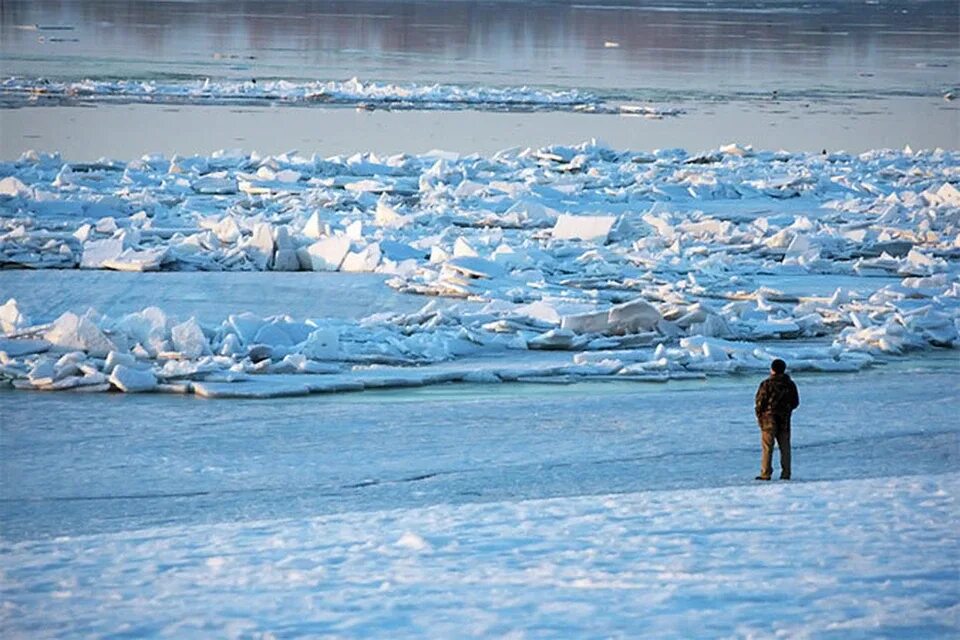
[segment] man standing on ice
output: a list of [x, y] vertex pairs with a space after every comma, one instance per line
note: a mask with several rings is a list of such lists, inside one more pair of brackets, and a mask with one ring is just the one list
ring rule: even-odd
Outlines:
[[780, 478], [789, 481], [791, 474], [790, 431], [791, 423], [791, 414], [799, 405], [799, 395], [796, 385], [786, 373], [786, 363], [780, 359], [776, 359], [772, 362], [770, 376], [761, 383], [755, 397], [755, 412], [761, 431], [762, 447], [761, 470], [757, 480], [770, 481], [772, 474], [772, 455], [775, 441], [780, 450], [781, 473]]

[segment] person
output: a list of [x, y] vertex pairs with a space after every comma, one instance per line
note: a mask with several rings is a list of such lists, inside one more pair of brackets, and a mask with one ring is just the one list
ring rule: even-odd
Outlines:
[[780, 451], [781, 480], [789, 480], [791, 476], [791, 452], [790, 447], [791, 413], [800, 405], [799, 394], [795, 384], [786, 372], [786, 363], [780, 359], [776, 359], [772, 362], [770, 376], [762, 381], [755, 396], [755, 412], [761, 432], [762, 451], [760, 475], [755, 478], [759, 480], [770, 480], [772, 475], [772, 455], [775, 441]]

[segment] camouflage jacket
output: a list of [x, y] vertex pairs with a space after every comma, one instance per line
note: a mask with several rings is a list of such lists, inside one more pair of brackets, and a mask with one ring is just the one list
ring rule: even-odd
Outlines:
[[791, 412], [799, 406], [799, 395], [796, 385], [787, 374], [772, 374], [760, 384], [755, 397], [755, 414], [762, 427], [773, 419], [789, 419]]

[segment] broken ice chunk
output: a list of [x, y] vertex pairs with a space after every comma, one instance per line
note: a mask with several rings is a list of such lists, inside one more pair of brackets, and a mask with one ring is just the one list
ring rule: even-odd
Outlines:
[[68, 349], [78, 349], [96, 357], [105, 357], [112, 351], [117, 349], [114, 343], [86, 316], [81, 317], [68, 312], [60, 316], [44, 335], [44, 339], [56, 346]]
[[653, 330], [662, 316], [657, 308], [641, 297], [613, 307], [609, 310], [608, 319], [611, 329], [618, 332], [633, 333]]
[[310, 216], [304, 226], [302, 234], [308, 238], [319, 239], [327, 235], [327, 229], [320, 216], [319, 211], [315, 210]]
[[333, 329], [322, 328], [312, 332], [301, 346], [299, 351], [305, 356], [313, 360], [335, 360], [339, 358], [340, 344], [339, 333]]
[[388, 203], [385, 194], [378, 200], [375, 212], [375, 224], [380, 227], [393, 228], [398, 229], [407, 225], [413, 217], [399, 214], [395, 208]]
[[143, 370], [132, 368], [122, 365], [117, 365], [113, 370], [109, 378], [109, 382], [114, 386], [122, 391], [129, 393], [140, 392], [145, 392], [155, 390], [157, 386], [157, 379], [152, 370]]
[[166, 255], [166, 248], [161, 247], [138, 251], [131, 249], [126, 249], [117, 256], [103, 261], [100, 266], [105, 269], [135, 272], [158, 271]]
[[563, 240], [606, 241], [616, 220], [616, 216], [575, 216], [567, 214], [561, 214], [558, 218], [552, 232], [553, 238]]
[[0, 331], [7, 333], [11, 333], [30, 325], [29, 320], [20, 310], [16, 300], [10, 297], [7, 302], [0, 307]]
[[185, 357], [191, 359], [195, 359], [199, 357], [210, 353], [209, 344], [199, 324], [192, 316], [190, 319], [171, 328], [171, 338], [174, 349]]
[[12, 197], [25, 196], [31, 196], [34, 191], [17, 178], [13, 176], [8, 176], [0, 180], [0, 196], [8, 196]]
[[247, 254], [258, 270], [266, 270], [273, 264], [274, 247], [275, 247], [272, 228], [270, 224], [266, 223], [259, 223], [255, 225], [252, 235], [244, 245]]
[[83, 250], [80, 267], [84, 269], [97, 269], [102, 268], [104, 262], [118, 258], [124, 249], [122, 238], [110, 238], [112, 239], [94, 240], [89, 240], [83, 244]]
[[335, 271], [339, 269], [350, 249], [351, 243], [349, 238], [345, 236], [327, 236], [300, 250], [297, 253], [302, 268], [306, 270], [319, 271]]
[[350, 252], [344, 260], [341, 266], [341, 271], [348, 272], [373, 272], [379, 264], [381, 257], [381, 252], [379, 243], [374, 243], [357, 252]]
[[528, 348], [538, 350], [565, 350], [578, 349], [585, 343], [584, 339], [578, 336], [572, 331], [568, 329], [561, 328], [548, 331], [527, 341]]
[[504, 267], [494, 262], [477, 257], [465, 257], [456, 257], [445, 262], [444, 267], [470, 277], [485, 278], [493, 278], [502, 277], [505, 273]]

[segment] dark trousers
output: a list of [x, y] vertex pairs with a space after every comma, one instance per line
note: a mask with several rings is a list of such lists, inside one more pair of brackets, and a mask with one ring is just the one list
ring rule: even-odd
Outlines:
[[774, 442], [780, 450], [781, 479], [787, 479], [791, 477], [790, 421], [788, 416], [786, 419], [778, 418], [763, 421], [761, 432], [762, 455], [760, 476], [769, 479], [772, 475], [772, 461]]

